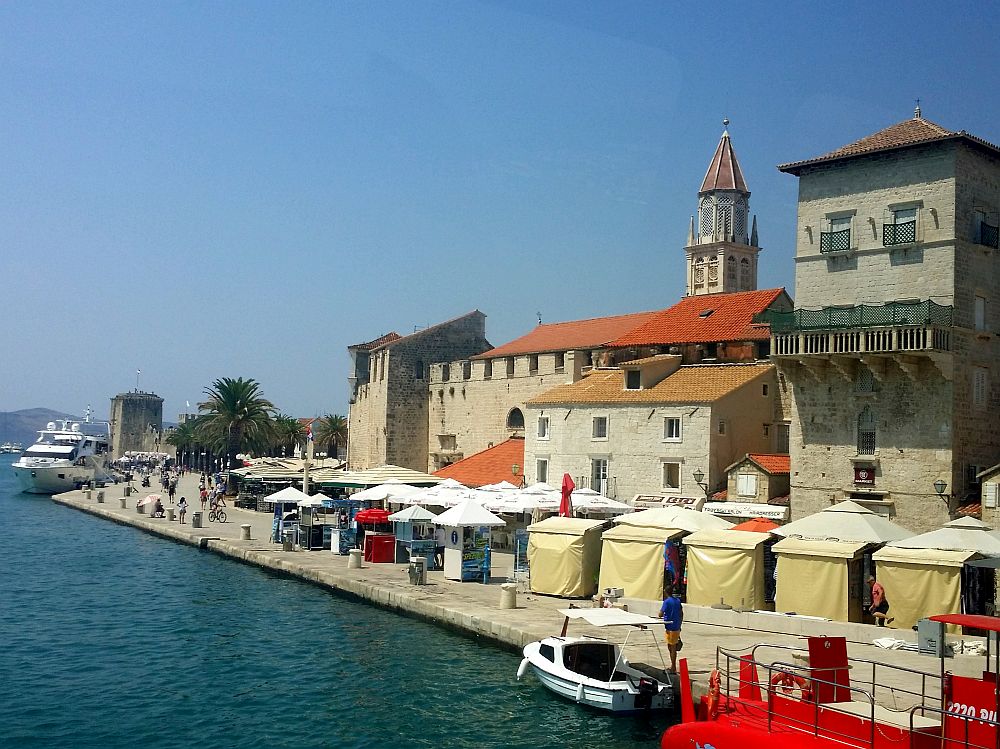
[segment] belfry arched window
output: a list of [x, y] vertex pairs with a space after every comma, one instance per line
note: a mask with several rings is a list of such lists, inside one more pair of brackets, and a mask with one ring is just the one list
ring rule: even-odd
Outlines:
[[525, 425], [523, 412], [518, 408], [514, 408], [508, 413], [507, 420], [507, 428], [513, 430], [523, 430]]

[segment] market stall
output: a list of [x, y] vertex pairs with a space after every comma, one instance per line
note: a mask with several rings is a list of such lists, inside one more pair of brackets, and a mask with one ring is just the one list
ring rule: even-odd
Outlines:
[[666, 565], [664, 555], [668, 544], [676, 548], [675, 540], [686, 534], [682, 529], [619, 524], [602, 534], [602, 547], [598, 587], [602, 590], [606, 588], [622, 588], [626, 597], [654, 600], [662, 600]]
[[787, 538], [773, 545], [773, 550], [778, 557], [775, 611], [832, 619], [845, 622], [861, 622], [864, 584], [863, 554], [872, 544], [862, 541], [824, 541], [808, 539]]
[[359, 511], [355, 516], [355, 522], [358, 528], [359, 538], [364, 554], [364, 560], [373, 563], [392, 563], [396, 561], [395, 546], [396, 540], [394, 535], [391, 531], [392, 527], [389, 521], [389, 511], [379, 508], [370, 508]]
[[506, 526], [505, 521], [474, 501], [466, 500], [439, 515], [435, 523], [444, 529], [444, 575], [446, 579], [461, 581], [489, 581], [489, 548], [491, 528]]
[[418, 505], [412, 505], [388, 516], [388, 520], [393, 523], [396, 542], [396, 561], [401, 562], [418, 556], [426, 558], [426, 570], [434, 569], [434, 561], [436, 546], [434, 524], [438, 516]]
[[560, 517], [549, 518], [528, 526], [528, 561], [530, 572], [530, 588], [532, 592], [567, 597], [590, 597], [597, 591], [597, 579], [601, 557], [601, 531], [606, 525], [603, 521]]
[[686, 602], [695, 605], [710, 606], [722, 603], [744, 609], [765, 609], [767, 605], [764, 554], [764, 547], [773, 537], [768, 533], [729, 530], [701, 530], [684, 538], [683, 542], [687, 550], [687, 577]]

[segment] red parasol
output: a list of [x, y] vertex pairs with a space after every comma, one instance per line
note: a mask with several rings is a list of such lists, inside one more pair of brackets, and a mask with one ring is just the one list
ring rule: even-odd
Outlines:
[[559, 516], [564, 517], [572, 517], [572, 506], [571, 495], [576, 486], [569, 474], [565, 473], [562, 481], [561, 494], [561, 499], [559, 509]]
[[369, 508], [360, 511], [354, 516], [358, 523], [388, 523], [389, 511], [379, 508]]
[[758, 517], [738, 524], [733, 526], [730, 530], [735, 530], [757, 532], [767, 533], [778, 527], [779, 524], [765, 518]]

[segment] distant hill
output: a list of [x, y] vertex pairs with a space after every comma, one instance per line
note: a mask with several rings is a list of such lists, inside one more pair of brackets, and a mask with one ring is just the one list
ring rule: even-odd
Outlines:
[[10, 412], [0, 412], [0, 442], [20, 442], [26, 447], [37, 439], [37, 431], [45, 427], [48, 422], [63, 419], [69, 419], [77, 421], [83, 421], [82, 417], [44, 408], [33, 408]]

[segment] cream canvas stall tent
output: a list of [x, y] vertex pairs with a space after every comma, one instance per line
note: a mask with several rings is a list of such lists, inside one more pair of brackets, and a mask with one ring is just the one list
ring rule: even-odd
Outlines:
[[747, 609], [765, 609], [766, 595], [764, 555], [765, 544], [774, 538], [768, 533], [726, 530], [703, 530], [683, 538], [687, 551], [687, 579], [686, 602], [694, 605], [709, 606], [721, 603]]
[[597, 591], [597, 579], [601, 558], [601, 530], [607, 525], [603, 521], [554, 516], [528, 526], [528, 547], [527, 551], [530, 573], [530, 588], [532, 592], [571, 598], [592, 596]]
[[664, 570], [663, 550], [665, 541], [677, 539], [687, 533], [681, 529], [650, 526], [636, 526], [620, 524], [602, 534], [602, 546], [600, 566], [599, 588], [623, 588], [625, 597], [661, 601], [663, 592]]
[[862, 555], [871, 544], [860, 541], [824, 541], [795, 538], [787, 538], [773, 545], [773, 550], [777, 557], [777, 581], [775, 610], [845, 622], [862, 622]]

